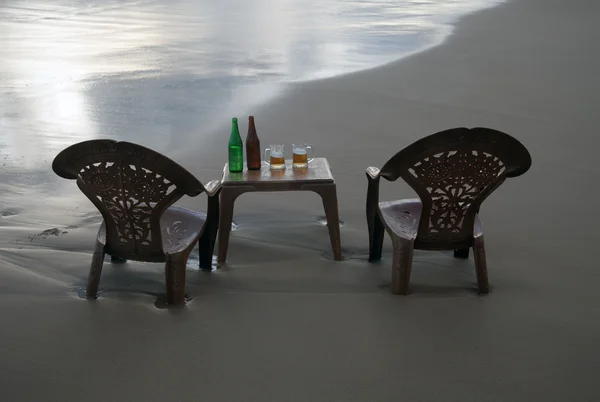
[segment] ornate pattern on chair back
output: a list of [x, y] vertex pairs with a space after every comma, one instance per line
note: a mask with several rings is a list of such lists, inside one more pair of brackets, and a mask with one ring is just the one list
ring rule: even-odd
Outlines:
[[392, 181], [401, 176], [418, 194], [423, 205], [417, 238], [416, 242], [431, 244], [468, 244], [472, 241], [474, 220], [481, 204], [508, 177], [515, 177], [527, 171], [531, 164], [531, 158], [528, 152], [520, 142], [507, 134], [487, 128], [457, 128], [436, 133], [422, 139], [405, 148], [388, 161], [382, 169], [381, 176]]
[[110, 254], [125, 258], [149, 261], [164, 261], [161, 235], [160, 218], [164, 211], [185, 194], [195, 196], [205, 190], [201, 183], [185, 169], [168, 158], [152, 150], [133, 143], [108, 140], [91, 140], [72, 145], [58, 154], [53, 163], [53, 169], [59, 176], [70, 179], [77, 179], [77, 183], [82, 192], [91, 200], [101, 213], [104, 219], [106, 230], [106, 251]]

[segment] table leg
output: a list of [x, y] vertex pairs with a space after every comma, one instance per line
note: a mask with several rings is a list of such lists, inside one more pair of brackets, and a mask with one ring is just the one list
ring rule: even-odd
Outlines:
[[223, 187], [220, 197], [220, 214], [218, 236], [218, 265], [225, 263], [227, 254], [228, 246], [232, 223], [235, 199], [240, 195], [237, 192]]
[[342, 259], [340, 228], [338, 206], [336, 188], [336, 184], [329, 184], [327, 185], [322, 185], [311, 188], [311, 190], [315, 192], [321, 196], [327, 220], [327, 224], [329, 232], [332, 249], [335, 261], [341, 261]]

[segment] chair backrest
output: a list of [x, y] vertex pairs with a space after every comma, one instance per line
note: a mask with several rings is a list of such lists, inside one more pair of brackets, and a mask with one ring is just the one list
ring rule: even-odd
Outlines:
[[204, 191], [203, 185], [187, 170], [163, 155], [147, 148], [133, 143], [101, 139], [86, 141], [72, 145], [59, 153], [54, 160], [52, 166], [55, 173], [64, 178], [77, 180], [78, 187], [91, 200], [101, 213], [104, 219], [106, 230], [106, 250], [109, 254], [124, 258], [151, 261], [164, 259], [161, 236], [160, 217], [166, 209], [184, 195], [195, 196]]
[[473, 237], [473, 228], [475, 217], [482, 202], [509, 177], [516, 177], [526, 172], [531, 167], [531, 157], [528, 151], [519, 141], [507, 134], [492, 129], [478, 127], [472, 129], [458, 128], [441, 131], [421, 139], [403, 149], [388, 161], [381, 170], [381, 176], [392, 182], [401, 176], [417, 193], [423, 205], [416, 242], [433, 246], [437, 244], [471, 244]]

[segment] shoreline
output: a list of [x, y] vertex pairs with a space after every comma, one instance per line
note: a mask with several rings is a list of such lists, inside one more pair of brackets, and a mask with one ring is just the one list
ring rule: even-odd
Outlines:
[[[257, 84], [249, 84], [244, 88], [256, 88], [267, 87], [271, 94], [256, 103], [241, 102], [245, 105], [240, 108], [240, 113], [234, 113], [231, 117], [237, 116], [242, 124], [246, 114], [257, 114], [251, 110], [262, 110], [267, 109], [269, 105], [276, 104], [281, 98], [286, 97], [297, 87], [309, 84], [344, 78], [350, 78], [354, 75], [370, 72], [375, 72], [379, 69], [395, 65], [444, 45], [454, 34], [456, 30], [464, 19], [505, 5], [518, 0], [495, 0], [489, 2], [486, 6], [458, 15], [453, 21], [444, 23], [446, 33], [439, 33], [439, 39], [430, 44], [399, 56], [386, 62], [357, 70], [339, 73], [332, 76], [317, 78], [290, 80], [284, 80], [280, 82], [264, 82]], [[230, 129], [229, 114], [224, 113], [219, 121], [213, 121], [209, 129], [203, 131], [202, 137], [206, 140], [215, 139]], [[186, 157], [186, 150], [169, 147], [168, 152], [179, 157]], [[196, 132], [185, 134], [187, 140], [192, 140]]]
[[304, 84], [340, 78], [375, 70], [396, 64], [425, 52], [427, 52], [437, 47], [442, 46], [454, 35], [455, 31], [460, 25], [465, 18], [468, 18], [480, 13], [485, 12], [518, 0], [495, 0], [494, 4], [490, 1], [488, 5], [474, 10], [463, 13], [456, 17], [453, 21], [444, 23], [443, 26], [445, 32], [439, 34], [437, 39], [433, 42], [429, 44], [398, 56], [386, 62], [357, 70], [339, 73], [334, 75], [320, 78], [303, 79], [286, 81], [285, 83], [291, 86]]
[[[30, 240], [31, 230], [9, 239], [4, 225], [0, 231], [0, 301], [5, 302], [0, 317], [7, 324], [0, 336], [0, 400], [41, 400], [52, 394], [55, 400], [164, 400], [176, 394], [180, 400], [243, 401], [398, 401], [398, 394], [410, 401], [479, 401], [484, 394], [489, 401], [594, 400], [597, 393], [595, 351], [600, 325], [589, 317], [599, 316], [600, 299], [593, 285], [600, 278], [594, 254], [598, 229], [594, 217], [600, 173], [592, 155], [600, 144], [594, 133], [600, 122], [592, 107], [600, 102], [599, 56], [591, 50], [596, 41], [599, 4], [592, 0], [514, 0], [462, 17], [452, 34], [439, 46], [376, 68], [294, 85], [276, 101], [254, 110], [260, 143], [305, 141], [315, 146], [315, 156], [327, 156], [337, 184], [344, 262], [332, 262], [327, 231], [318, 221], [323, 209], [319, 199], [307, 194], [248, 194], [237, 200], [234, 218], [239, 227], [231, 235], [227, 266], [205, 274], [188, 264], [186, 289], [193, 301], [181, 310], [161, 310], [154, 305], [164, 290], [163, 265], [132, 262], [117, 266], [105, 262], [101, 283], [101, 298], [94, 303], [78, 299], [77, 292], [85, 285], [98, 223], [94, 209], [72, 181], [60, 180], [70, 204], [53, 206], [62, 213], [46, 219], [62, 222], [67, 214], [77, 215], [80, 223], [63, 235]], [[365, 167], [380, 166], [403, 146], [434, 132], [455, 126], [485, 126], [508, 132], [524, 143], [533, 157], [533, 166], [524, 176], [508, 180], [483, 203], [481, 211], [492, 294], [481, 298], [476, 293], [473, 260], [460, 261], [443, 252], [415, 252], [409, 297], [390, 295], [391, 246], [387, 234], [381, 263], [366, 262], [367, 234], [364, 212], [366, 186]], [[218, 140], [179, 152], [166, 153], [205, 183], [221, 176], [228, 127]], [[413, 194], [405, 184], [382, 182], [381, 200], [408, 198]], [[178, 205], [205, 211], [206, 197], [184, 198]], [[18, 248], [24, 245], [37, 247], [35, 252]]]
[[489, 0], [486, 5], [473, 10], [464, 12], [454, 17], [451, 21], [447, 21], [441, 24], [440, 32], [436, 35], [436, 39], [431, 43], [402, 54], [393, 57], [389, 61], [356, 70], [337, 73], [335, 75], [322, 77], [301, 79], [293, 79], [285, 82], [285, 84], [292, 85], [300, 85], [307, 83], [315, 82], [343, 77], [354, 74], [373, 70], [403, 61], [404, 60], [442, 45], [454, 34], [454, 32], [464, 18], [474, 15], [517, 0]]

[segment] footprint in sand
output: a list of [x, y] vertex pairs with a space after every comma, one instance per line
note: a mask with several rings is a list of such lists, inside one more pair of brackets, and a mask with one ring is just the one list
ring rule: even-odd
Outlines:
[[20, 211], [18, 209], [14, 209], [8, 208], [10, 209], [1, 210], [0, 213], [0, 217], [6, 218], [9, 217], [13, 216], [18, 215]]
[[36, 239], [45, 239], [49, 236], [58, 236], [63, 235], [68, 233], [68, 231], [63, 231], [57, 228], [51, 228], [53, 229], [48, 229], [41, 232], [35, 235], [31, 236], [29, 236], [30, 241], [32, 241]]

